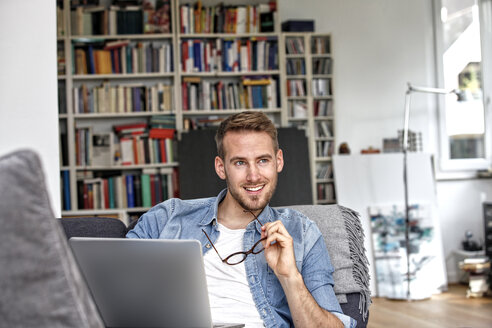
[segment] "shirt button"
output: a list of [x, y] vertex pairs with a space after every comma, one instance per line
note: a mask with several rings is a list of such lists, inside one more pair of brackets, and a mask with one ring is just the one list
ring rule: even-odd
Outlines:
[[204, 246], [208, 249], [212, 246], [210, 244], [206, 244], [206, 246]]
[[215, 219], [213, 222], [213, 226], [216, 226], [217, 223]]

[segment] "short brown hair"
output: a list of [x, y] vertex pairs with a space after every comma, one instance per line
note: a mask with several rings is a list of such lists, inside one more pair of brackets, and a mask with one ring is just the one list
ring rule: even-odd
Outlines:
[[217, 147], [218, 156], [223, 159], [225, 158], [225, 151], [223, 145], [223, 139], [226, 133], [230, 131], [241, 131], [245, 130], [247, 131], [266, 132], [271, 137], [275, 152], [277, 152], [279, 148], [277, 136], [277, 129], [271, 120], [264, 113], [257, 111], [245, 111], [240, 113], [229, 116], [226, 120], [222, 121], [215, 136]]

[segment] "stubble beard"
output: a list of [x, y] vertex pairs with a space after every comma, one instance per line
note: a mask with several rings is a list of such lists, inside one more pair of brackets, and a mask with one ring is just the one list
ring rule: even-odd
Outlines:
[[241, 194], [241, 187], [236, 188], [230, 184], [229, 180], [226, 173], [226, 182], [228, 190], [232, 196], [243, 209], [254, 212], [261, 210], [269, 203], [275, 191], [278, 179], [276, 175], [272, 180], [265, 184], [265, 187], [270, 186], [269, 190], [267, 190], [263, 197], [255, 196], [249, 197], [245, 195]]

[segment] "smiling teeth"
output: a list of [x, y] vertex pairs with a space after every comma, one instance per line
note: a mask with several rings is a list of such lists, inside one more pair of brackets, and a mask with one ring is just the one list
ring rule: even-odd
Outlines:
[[263, 186], [257, 186], [259, 187], [254, 187], [246, 188], [246, 190], [251, 191], [257, 191], [263, 188]]

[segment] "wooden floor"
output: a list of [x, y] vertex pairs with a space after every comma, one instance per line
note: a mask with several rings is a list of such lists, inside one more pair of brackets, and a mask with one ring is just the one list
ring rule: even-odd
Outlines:
[[370, 308], [370, 313], [368, 325], [369, 328], [389, 327], [419, 327], [423, 328], [432, 327], [475, 327], [492, 328], [492, 298], [466, 298], [467, 285], [450, 285], [447, 292], [437, 295], [428, 300], [406, 302], [408, 301], [396, 301], [383, 298], [373, 298], [373, 302]]

